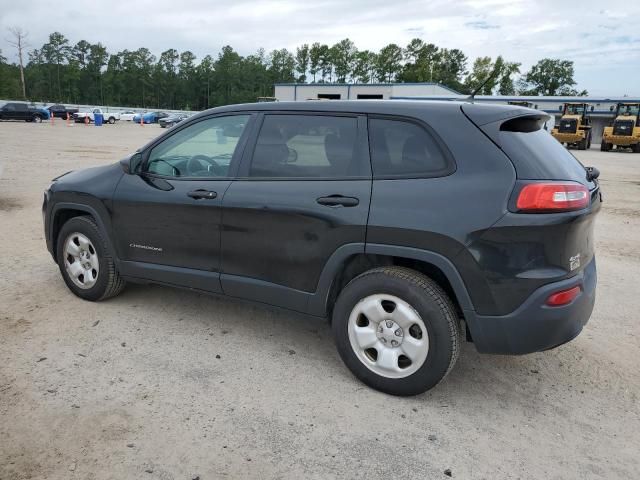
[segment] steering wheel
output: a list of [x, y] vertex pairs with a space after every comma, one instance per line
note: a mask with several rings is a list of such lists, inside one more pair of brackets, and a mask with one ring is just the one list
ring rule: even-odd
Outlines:
[[[220, 165], [213, 159], [205, 155], [200, 154], [192, 157], [187, 161], [186, 169], [187, 169], [189, 176], [210, 176], [211, 170], [217, 176], [223, 176], [224, 174]], [[210, 166], [210, 168], [203, 168], [202, 162]]]

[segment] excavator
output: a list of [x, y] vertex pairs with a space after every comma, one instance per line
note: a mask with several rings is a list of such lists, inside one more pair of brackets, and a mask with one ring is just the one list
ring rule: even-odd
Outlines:
[[552, 136], [561, 143], [567, 145], [567, 147], [576, 147], [580, 150], [585, 150], [591, 147], [592, 129], [591, 121], [587, 103], [565, 103], [561, 108], [562, 114], [560, 121], [557, 127], [553, 128], [551, 132]]
[[631, 148], [634, 153], [640, 153], [640, 103], [618, 103], [615, 109], [615, 113], [613, 121], [611, 125], [604, 128], [602, 138], [601, 151], [611, 151], [615, 145], [616, 150], [627, 148]]

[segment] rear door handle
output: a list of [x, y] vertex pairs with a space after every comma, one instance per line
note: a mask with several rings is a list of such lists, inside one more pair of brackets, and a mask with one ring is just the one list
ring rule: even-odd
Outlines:
[[336, 207], [340, 206], [347, 207], [354, 207], [359, 204], [359, 200], [354, 197], [350, 197], [339, 195], [329, 195], [331, 196], [319, 197], [316, 202], [321, 205]]
[[197, 189], [199, 190], [192, 191], [186, 194], [190, 197], [197, 200], [200, 199], [215, 199], [217, 196], [217, 192], [213, 191], [210, 191], [202, 189]]

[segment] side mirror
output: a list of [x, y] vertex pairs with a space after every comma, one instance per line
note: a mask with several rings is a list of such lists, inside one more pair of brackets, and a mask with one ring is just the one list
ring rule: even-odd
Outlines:
[[594, 111], [594, 107], [592, 104], [590, 107], [590, 111], [593, 112]]
[[612, 113], [614, 110], [614, 106], [613, 105], [609, 107], [609, 109]]
[[558, 109], [560, 111], [564, 110], [563, 109], [563, 107], [561, 104]]
[[135, 153], [129, 157], [122, 160], [120, 162], [124, 172], [131, 175], [140, 173], [139, 171], [141, 167], [142, 161], [142, 153]]

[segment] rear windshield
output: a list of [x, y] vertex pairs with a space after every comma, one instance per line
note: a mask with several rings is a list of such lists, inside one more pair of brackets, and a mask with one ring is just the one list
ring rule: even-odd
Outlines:
[[586, 173], [583, 165], [570, 152], [551, 136], [549, 132], [543, 129], [526, 132], [506, 131], [500, 131], [500, 145], [502, 149], [512, 161], [516, 169], [518, 178], [523, 179], [556, 180], [568, 180], [577, 181], [587, 185]]

